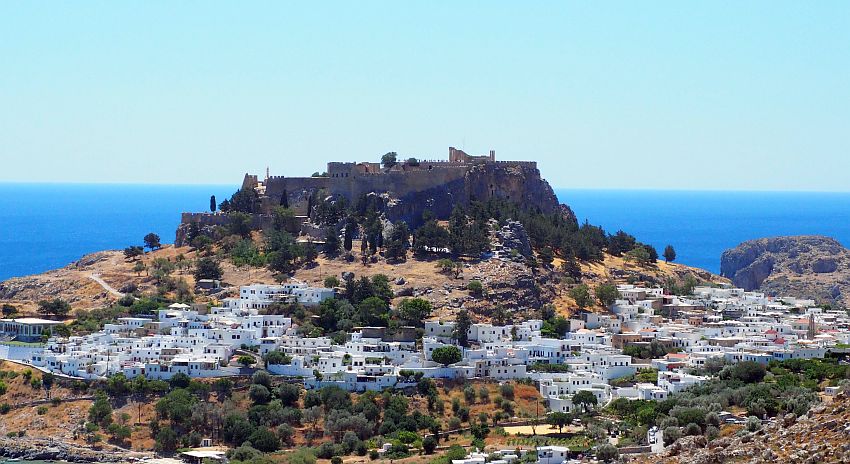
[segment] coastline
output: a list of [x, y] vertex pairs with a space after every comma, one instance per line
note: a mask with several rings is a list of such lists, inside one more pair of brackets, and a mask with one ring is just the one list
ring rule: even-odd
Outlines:
[[98, 450], [52, 438], [51, 439], [23, 437], [10, 438], [5, 436], [0, 438], [0, 458], [11, 459], [18, 459], [26, 461], [58, 461], [79, 463], [100, 462], [116, 463], [133, 462], [156, 457], [153, 453], [131, 451], [115, 449], [102, 449]]

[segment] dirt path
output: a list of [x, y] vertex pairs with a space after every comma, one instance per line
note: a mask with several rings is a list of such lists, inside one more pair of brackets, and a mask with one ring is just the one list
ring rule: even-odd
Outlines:
[[102, 287], [108, 292], [118, 298], [124, 297], [124, 294], [115, 289], [101, 278], [99, 274], [93, 273], [88, 275], [88, 277], [97, 283]]

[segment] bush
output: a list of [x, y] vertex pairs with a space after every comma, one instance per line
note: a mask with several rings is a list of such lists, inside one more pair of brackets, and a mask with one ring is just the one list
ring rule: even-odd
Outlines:
[[502, 397], [511, 400], [515, 399], [514, 398], [514, 394], [515, 394], [513, 385], [506, 383], [501, 385], [500, 386], [500, 393]]
[[271, 394], [268, 389], [264, 386], [260, 384], [252, 384], [249, 390], [249, 396], [255, 404], [263, 404], [267, 403], [271, 398]]
[[700, 435], [702, 434], [702, 430], [698, 424], [694, 423], [689, 423], [684, 429], [684, 434], [688, 436], [695, 436]]
[[757, 417], [753, 416], [749, 416], [746, 423], [746, 430], [750, 432], [755, 432], [761, 429], [762, 425], [761, 420]]
[[336, 448], [334, 444], [330, 442], [325, 442], [320, 445], [317, 449], [316, 456], [321, 459], [330, 459], [334, 456], [338, 454]]
[[428, 455], [433, 454], [437, 446], [437, 442], [433, 435], [428, 435], [423, 441], [422, 445], [424, 452]]
[[766, 370], [764, 366], [758, 363], [751, 361], [743, 361], [733, 365], [724, 367], [720, 373], [720, 378], [724, 380], [738, 380], [744, 383], [758, 383], [762, 381], [766, 373]]
[[619, 453], [616, 447], [607, 443], [600, 446], [597, 450], [596, 456], [598, 460], [606, 463], [614, 461], [619, 458]]
[[37, 409], [37, 414], [40, 415], [44, 415], [48, 412], [48, 408], [45, 406], [39, 406]]
[[469, 405], [475, 402], [475, 400], [476, 396], [475, 391], [472, 385], [468, 385], [463, 389], [463, 393], [466, 401]]
[[317, 459], [313, 452], [308, 448], [299, 448], [289, 455], [288, 460], [287, 459], [288, 464], [315, 464]]
[[156, 440], [155, 447], [157, 451], [166, 452], [174, 452], [177, 448], [178, 436], [170, 427], [162, 427], [156, 436]]
[[249, 437], [248, 442], [249, 440], [255, 449], [264, 452], [272, 452], [277, 451], [280, 447], [280, 441], [277, 436], [266, 427], [258, 427]]
[[663, 437], [664, 445], [668, 446], [674, 443], [681, 437], [681, 432], [679, 428], [671, 426], [663, 429]]
[[483, 285], [480, 281], [476, 280], [471, 280], [467, 286], [467, 290], [474, 296], [479, 297], [483, 294]]

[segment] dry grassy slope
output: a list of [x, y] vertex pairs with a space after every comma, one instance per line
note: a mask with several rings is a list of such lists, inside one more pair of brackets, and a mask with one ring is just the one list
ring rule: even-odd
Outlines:
[[[339, 276], [344, 272], [353, 272], [357, 277], [384, 274], [392, 279], [404, 277], [404, 285], [392, 285], [396, 291], [406, 288], [416, 289], [435, 305], [435, 317], [452, 318], [461, 302], [485, 320], [494, 300], [470, 300], [466, 286], [472, 279], [481, 279], [492, 295], [498, 295], [499, 302], [507, 307], [513, 306], [512, 296], [535, 300], [540, 304], [552, 302], [560, 314], [568, 315], [576, 310], [575, 302], [568, 296], [569, 288], [561, 283], [557, 273], [543, 269], [533, 272], [521, 264], [492, 261], [467, 261], [464, 271], [458, 278], [437, 272], [436, 259], [428, 260], [409, 259], [404, 263], [391, 264], [382, 260], [364, 265], [358, 260], [348, 262], [340, 258], [330, 260], [320, 255], [314, 266], [297, 270], [294, 276], [313, 285], [321, 285], [327, 276]], [[10, 302], [32, 313], [40, 299], [59, 297], [71, 302], [73, 309], [86, 309], [105, 306], [117, 298], [92, 279], [91, 275], [98, 275], [113, 288], [118, 289], [131, 282], [147, 292], [154, 289], [153, 279], [146, 275], [133, 272], [134, 262], [125, 260], [122, 251], [113, 250], [90, 254], [65, 267], [40, 274], [0, 282], [0, 302]], [[652, 266], [638, 266], [619, 257], [605, 255], [603, 262], [583, 263], [584, 282], [593, 288], [604, 282], [626, 283], [630, 279], [663, 282], [671, 278], [681, 283], [690, 274], [700, 281], [723, 282], [727, 280], [703, 270], [661, 261]], [[238, 268], [226, 261], [222, 263], [224, 272], [223, 280], [234, 288], [218, 297], [235, 295], [235, 288], [250, 283], [276, 283], [273, 273], [264, 268]], [[159, 250], [147, 253], [140, 259], [149, 267], [155, 258], [166, 258], [174, 261], [181, 254], [191, 261], [198, 254], [189, 247], [166, 246]], [[521, 286], [516, 279], [519, 274], [533, 278], [540, 292], [536, 297], [527, 282]], [[191, 271], [178, 269], [173, 275], [195, 285]], [[532, 308], [513, 317], [537, 317]], [[205, 297], [199, 295], [198, 302], [208, 302]], [[557, 259], [553, 265], [556, 270], [560, 264]], [[600, 306], [591, 310], [604, 311]]]
[[763, 430], [753, 434], [727, 436], [706, 444], [700, 437], [689, 437], [672, 446], [661, 456], [644, 456], [632, 459], [628, 462], [651, 464], [709, 464], [732, 463], [801, 463], [810, 464], [833, 463], [850, 463], [850, 451], [848, 427], [850, 423], [850, 399], [841, 393], [833, 400], [814, 407], [807, 415], [795, 420], [789, 416], [789, 420], [779, 419], [764, 426]]
[[[0, 416], [0, 435], [5, 436], [8, 432], [26, 431], [26, 436], [40, 438], [55, 437], [69, 442], [73, 441], [73, 429], [79, 422], [87, 417], [88, 410], [92, 402], [87, 400], [60, 403], [57, 407], [51, 404], [21, 407], [13, 409], [7, 414]], [[14, 406], [46, 399], [46, 392], [42, 389], [34, 389], [23, 375], [24, 371], [31, 370], [33, 378], [41, 378], [41, 373], [20, 365], [6, 361], [0, 361], [0, 370], [7, 372], [14, 372], [18, 374], [15, 378], [11, 379], [7, 377], [1, 380], [8, 386], [7, 392], [0, 397], [0, 403], [7, 403]], [[57, 383], [50, 391], [51, 398], [72, 398], [79, 395]], [[38, 406], [47, 406], [47, 412], [43, 415], [37, 415]]]

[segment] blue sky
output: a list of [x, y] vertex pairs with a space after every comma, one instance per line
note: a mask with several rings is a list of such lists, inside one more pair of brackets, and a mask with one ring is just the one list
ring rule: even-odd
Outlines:
[[538, 159], [543, 174], [555, 187], [810, 190], [850, 190], [850, 2], [460, 2], [456, 1], [402, 2], [40, 2], [0, 2], [0, 181], [179, 183], [237, 183], [246, 171], [262, 173], [268, 164], [275, 175], [309, 175], [330, 160], [377, 160], [383, 152], [396, 151], [404, 156], [443, 158], [450, 144], [477, 154], [494, 148], [501, 159]]

